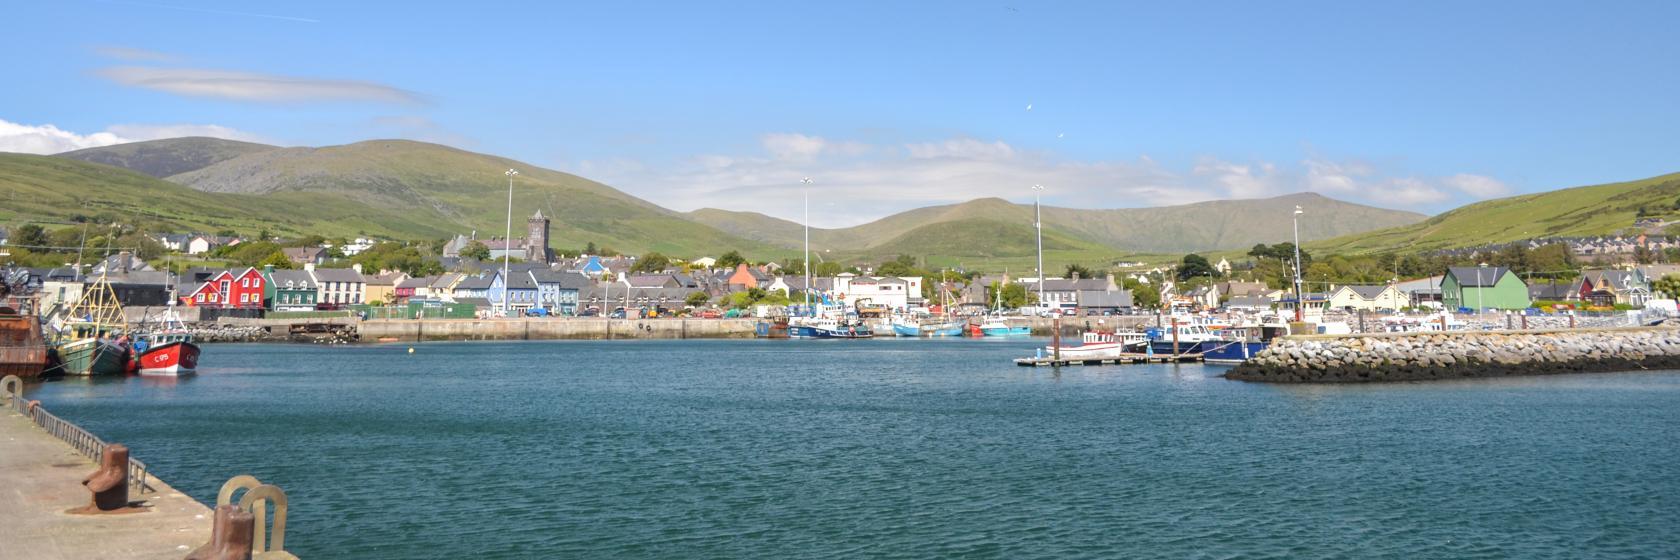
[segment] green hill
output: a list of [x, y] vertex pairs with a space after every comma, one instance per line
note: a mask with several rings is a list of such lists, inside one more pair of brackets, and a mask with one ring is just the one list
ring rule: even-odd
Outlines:
[[[1290, 215], [1297, 204], [1319, 219], [1301, 223], [1303, 240], [1323, 239], [1351, 233], [1412, 223], [1425, 219], [1421, 214], [1350, 204], [1308, 192], [1264, 199], [1215, 201], [1164, 207], [1096, 210], [1044, 206], [1043, 211], [1047, 236], [1051, 231], [1086, 248], [1102, 248], [1114, 252], [1176, 253], [1252, 247], [1253, 243], [1287, 241], [1292, 236]], [[1030, 229], [1034, 218], [1032, 206], [987, 197], [959, 204], [914, 209], [851, 228], [812, 230], [812, 245], [840, 251], [880, 254], [896, 248], [914, 254], [948, 255], [929, 246], [922, 250], [899, 239], [917, 228], [952, 222], [1019, 224]], [[734, 234], [782, 247], [796, 248], [801, 242], [801, 225], [761, 214], [705, 209], [686, 214], [689, 218]], [[983, 229], [972, 225], [951, 230], [983, 233]]]
[[1472, 246], [1537, 238], [1606, 235], [1632, 228], [1641, 208], [1668, 215], [1667, 220], [1680, 219], [1674, 210], [1680, 198], [1680, 172], [1636, 181], [1579, 187], [1485, 201], [1461, 207], [1415, 224], [1340, 237], [1306, 245], [1318, 251], [1349, 254], [1395, 251], [1423, 251]]
[[78, 150], [58, 154], [54, 156], [124, 168], [160, 178], [192, 171], [247, 154], [279, 149], [270, 145], [203, 137], [184, 137], [122, 144]]
[[[314, 177], [307, 181], [260, 188], [230, 188], [228, 192], [205, 192], [124, 169], [66, 158], [0, 153], [0, 199], [11, 202], [0, 209], [0, 222], [63, 222], [108, 211], [119, 215], [148, 217], [161, 229], [212, 231], [231, 229], [253, 234], [264, 228], [278, 235], [318, 234], [351, 236], [365, 234], [405, 239], [440, 238], [476, 230], [487, 236], [504, 228], [507, 178], [500, 172], [512, 166], [524, 170], [516, 183], [514, 231], [520, 236], [524, 217], [539, 209], [553, 217], [553, 245], [559, 249], [580, 248], [589, 242], [627, 252], [659, 251], [677, 255], [717, 254], [732, 248], [759, 258], [790, 253], [724, 233], [594, 182], [508, 160], [423, 143], [393, 142], [334, 147], [382, 152], [365, 158], [332, 148], [308, 149], [303, 155], [324, 154], [320, 165], [312, 165], [309, 157], [288, 157], [259, 177], [285, 184], [289, 177]], [[248, 159], [292, 148], [245, 154], [188, 174], [219, 178], [262, 169]], [[403, 168], [395, 161], [432, 162]]]

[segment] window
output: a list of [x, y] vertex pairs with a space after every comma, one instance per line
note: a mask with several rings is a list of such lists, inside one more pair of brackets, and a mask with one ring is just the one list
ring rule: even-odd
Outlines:
[[241, 283], [242, 287], [246, 288], [250, 288], [250, 279], [247, 277], [241, 279]]
[[195, 296], [196, 301], [201, 303], [205, 301], [205, 295], [204, 293], [200, 293]]

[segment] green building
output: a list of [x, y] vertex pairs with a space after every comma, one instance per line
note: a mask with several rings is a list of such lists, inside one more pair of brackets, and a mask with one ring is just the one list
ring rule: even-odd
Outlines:
[[1531, 304], [1526, 283], [1505, 267], [1480, 266], [1476, 267], [1449, 267], [1441, 283], [1442, 303], [1448, 309], [1462, 308], [1515, 310], [1528, 308]]
[[305, 311], [314, 309], [318, 298], [317, 284], [307, 270], [274, 270], [269, 266], [262, 274], [268, 279], [265, 297], [269, 304], [269, 309], [275, 311]]

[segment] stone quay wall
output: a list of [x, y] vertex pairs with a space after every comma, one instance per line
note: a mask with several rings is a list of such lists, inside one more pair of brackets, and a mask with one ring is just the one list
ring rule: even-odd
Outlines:
[[1680, 368], [1680, 329], [1668, 327], [1606, 329], [1430, 332], [1329, 336], [1299, 336], [1280, 339], [1250, 360], [1225, 373], [1228, 379], [1269, 382], [1322, 383], [1404, 381]]
[[400, 341], [480, 340], [550, 340], [571, 339], [592, 340], [617, 339], [754, 338], [756, 319], [680, 319], [525, 318], [521, 319], [427, 319], [423, 320], [381, 319], [360, 322], [357, 331], [362, 342], [374, 342], [382, 339]]

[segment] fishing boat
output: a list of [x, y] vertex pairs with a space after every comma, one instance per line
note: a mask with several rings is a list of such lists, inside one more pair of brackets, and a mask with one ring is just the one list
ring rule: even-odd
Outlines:
[[1010, 336], [1026, 336], [1031, 334], [1031, 327], [1027, 325], [1012, 325], [1000, 317], [990, 317], [977, 328], [983, 336], [1003, 337]]
[[132, 346], [138, 373], [147, 376], [177, 376], [195, 374], [201, 348], [193, 341], [193, 336], [180, 321], [174, 311], [172, 302], [162, 322], [162, 329], [138, 337]]
[[71, 375], [118, 375], [124, 373], [129, 362], [127, 340], [128, 325], [120, 303], [105, 276], [102, 272], [97, 280], [85, 289], [80, 299], [72, 305], [58, 329], [57, 348], [65, 373]]
[[14, 375], [28, 380], [42, 374], [48, 363], [48, 348], [42, 334], [39, 319], [33, 313], [35, 297], [25, 292], [28, 282], [28, 270], [0, 270], [0, 377]]
[[1056, 356], [1066, 360], [1088, 360], [1119, 359], [1123, 354], [1138, 352], [1148, 345], [1148, 339], [1146, 333], [1132, 332], [1117, 332], [1105, 330], [1093, 330], [1083, 333], [1080, 345], [1062, 347], [1048, 346], [1043, 349], [1043, 355]]
[[861, 339], [873, 337], [873, 332], [866, 323], [843, 321], [828, 317], [800, 317], [790, 322], [788, 330], [789, 338], [822, 339]]
[[1273, 315], [1261, 317], [1259, 324], [1254, 326], [1230, 327], [1220, 330], [1221, 342], [1202, 352], [1202, 358], [1205, 363], [1222, 364], [1238, 364], [1246, 361], [1268, 347], [1275, 339], [1291, 334], [1290, 326], [1279, 317]]
[[789, 322], [787, 318], [783, 317], [779, 317], [774, 319], [762, 320], [755, 324], [755, 334], [758, 338], [779, 339], [785, 339], [789, 338]]
[[1222, 339], [1218, 332], [1224, 330], [1222, 326], [1205, 324], [1193, 321], [1187, 322], [1176, 322], [1173, 326], [1162, 328], [1153, 328], [1146, 331], [1150, 340], [1150, 349], [1155, 354], [1200, 354], [1216, 347]]

